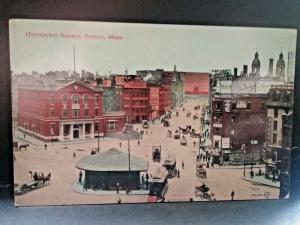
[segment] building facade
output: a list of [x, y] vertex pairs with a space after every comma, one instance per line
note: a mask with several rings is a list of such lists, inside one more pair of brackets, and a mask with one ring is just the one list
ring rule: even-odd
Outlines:
[[116, 112], [112, 115], [108, 114], [103, 114], [102, 104], [103, 90], [98, 88], [93, 88], [86, 86], [83, 82], [77, 81], [73, 81], [61, 86], [40, 86], [36, 85], [30, 86], [20, 86], [18, 94], [18, 128], [23, 131], [25, 135], [28, 134], [33, 135], [43, 140], [48, 141], [57, 140], [61, 141], [79, 139], [92, 139], [96, 136], [103, 135], [108, 132], [112, 132], [121, 131], [124, 126], [125, 114], [122, 112]]
[[215, 95], [212, 97], [211, 108], [211, 140], [214, 148], [216, 148], [228, 153], [234, 153], [234, 151], [241, 150], [242, 148], [247, 149], [248, 152], [254, 152], [260, 154], [262, 154], [263, 145], [265, 141], [267, 116], [267, 111], [265, 105], [267, 99], [267, 95], [256, 94], [248, 95], [239, 94], [230, 95], [225, 94], [221, 95]]

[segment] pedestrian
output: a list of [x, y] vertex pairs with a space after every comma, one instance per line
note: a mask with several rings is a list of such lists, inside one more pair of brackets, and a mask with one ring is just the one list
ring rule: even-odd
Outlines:
[[276, 172], [273, 172], [272, 181], [273, 182], [275, 183], [276, 182], [275, 173]]
[[138, 143], [138, 147], [140, 145], [140, 141], [138, 139], [137, 145]]
[[76, 153], [74, 151], [73, 155], [73, 159], [76, 159]]
[[200, 153], [200, 158], [202, 161], [202, 157], [203, 153]]
[[79, 174], [79, 178], [78, 183], [81, 184], [82, 184], [82, 171], [80, 171]]
[[118, 195], [119, 193], [119, 187], [120, 185], [118, 181], [116, 184], [116, 189]]
[[142, 179], [142, 184], [146, 183], [145, 182], [144, 174], [143, 176], [142, 174], [141, 181]]
[[214, 168], [214, 162], [211, 162], [211, 167]]
[[196, 145], [196, 141], [193, 142], [195, 148]]
[[234, 200], [234, 194], [235, 196], [234, 190], [232, 190], [231, 195], [231, 200]]
[[177, 178], [180, 178], [180, 170], [178, 168], [177, 173]]
[[209, 162], [207, 160], [207, 164], [206, 167], [209, 168]]
[[24, 140], [26, 138], [26, 134], [24, 133], [23, 137], [24, 135]]
[[119, 197], [117, 201], [118, 204], [121, 204], [121, 198]]
[[47, 150], [47, 146], [46, 142], [44, 146], [45, 150]]
[[182, 169], [184, 169], [184, 161], [182, 159]]
[[119, 143], [119, 147], [121, 148], [122, 147], [122, 143], [120, 141]]

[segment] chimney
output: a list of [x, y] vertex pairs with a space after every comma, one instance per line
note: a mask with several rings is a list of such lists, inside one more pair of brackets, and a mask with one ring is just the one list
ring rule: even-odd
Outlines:
[[235, 66], [234, 68], [234, 76], [236, 79], [238, 72], [238, 70]]
[[269, 74], [267, 75], [272, 76], [273, 74], [273, 64], [274, 60], [275, 59], [271, 58], [269, 60]]
[[245, 65], [243, 67], [243, 75], [247, 75], [248, 73], [248, 67], [249, 66]]

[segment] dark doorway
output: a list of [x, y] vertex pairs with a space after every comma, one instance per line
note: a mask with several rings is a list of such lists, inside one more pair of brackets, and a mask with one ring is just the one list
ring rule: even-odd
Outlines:
[[73, 133], [73, 138], [76, 139], [77, 138], [78, 140], [79, 136], [79, 130], [74, 130]]

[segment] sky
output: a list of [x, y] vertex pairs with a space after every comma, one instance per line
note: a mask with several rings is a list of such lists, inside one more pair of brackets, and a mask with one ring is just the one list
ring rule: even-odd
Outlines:
[[[296, 47], [296, 37], [297, 33], [295, 29], [259, 28], [208, 26], [167, 25], [119, 23], [37, 20], [24, 20], [16, 19], [9, 22], [11, 70], [15, 73], [36, 71], [42, 73], [52, 70], [73, 70], [73, 50], [75, 46], [76, 58], [76, 71], [86, 70], [94, 73], [105, 74], [113, 74], [124, 73], [127, 69], [129, 74], [135, 74], [137, 70], [153, 70], [158, 69], [173, 70], [175, 64], [178, 71], [199, 72], [210, 72], [214, 69], [232, 69], [236, 66], [240, 72], [244, 64], [248, 64], [248, 72], [251, 68], [251, 64], [256, 50], [259, 54], [261, 65], [261, 76], [268, 74], [269, 58], [274, 58], [274, 72], [277, 59], [282, 51], [287, 66], [287, 54], [290, 50], [295, 53]], [[118, 39], [109, 39], [108, 35], [113, 35]]]

